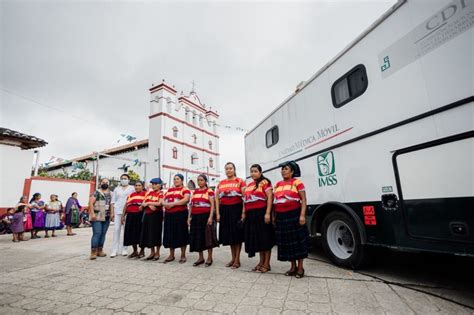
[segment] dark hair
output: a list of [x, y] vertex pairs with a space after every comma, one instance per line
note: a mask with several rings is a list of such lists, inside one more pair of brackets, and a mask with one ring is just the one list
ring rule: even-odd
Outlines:
[[254, 189], [255, 191], [263, 180], [267, 180], [271, 185], [271, 181], [263, 175], [262, 171], [262, 167], [258, 164], [253, 164], [250, 168], [250, 169], [255, 168], [261, 173], [261, 175], [256, 181], [256, 183]]
[[13, 208], [7, 208], [6, 212], [7, 210], [7, 214], [10, 210], [16, 210]]
[[130, 176], [126, 173], [125, 173], [121, 175], [120, 178], [124, 176], [126, 176], [130, 181]]
[[37, 197], [42, 195], [39, 193], [34, 193], [30, 201], [29, 202], [29, 203], [33, 202], [36, 198]]
[[142, 180], [138, 180], [134, 183], [136, 184], [134, 185], [139, 184], [143, 187], [144, 187], [144, 182], [140, 181]]
[[20, 203], [22, 199], [25, 198], [27, 199], [27, 196], [21, 196], [19, 200]]
[[294, 161], [287, 161], [280, 164], [279, 165], [282, 169], [287, 166], [293, 171], [293, 177], [301, 177], [301, 172], [298, 164]]
[[175, 177], [179, 177], [183, 182], [184, 180], [184, 176], [182, 174], [179, 173], [175, 174], [174, 178]]
[[71, 195], [72, 198], [74, 194], [77, 194], [77, 192], [73, 192]]
[[16, 213], [24, 211], [24, 209], [27, 207], [25, 205], [22, 205], [18, 206], [18, 207], [15, 212]]
[[227, 162], [224, 167], [226, 167], [228, 165], [232, 165], [234, 169], [234, 176], [237, 176], [236, 171], [236, 167], [234, 163], [232, 162]]
[[205, 174], [201, 174], [197, 176], [197, 178], [201, 178], [205, 181], [206, 185], [207, 188], [208, 186], [207, 187], [208, 179], [206, 175]]

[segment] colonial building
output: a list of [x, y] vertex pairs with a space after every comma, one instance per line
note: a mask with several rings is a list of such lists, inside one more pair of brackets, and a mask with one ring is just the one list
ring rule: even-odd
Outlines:
[[[149, 89], [151, 95], [149, 121], [149, 139], [134, 142], [114, 148], [102, 151], [100, 157], [98, 165], [98, 172], [100, 177], [117, 178], [121, 172], [119, 168], [125, 166], [139, 173], [140, 177], [148, 179], [159, 176], [168, 186], [172, 185], [173, 174], [182, 173], [185, 177], [185, 181], [191, 186], [197, 183], [196, 179], [199, 174], [207, 174], [211, 185], [215, 185], [219, 177], [219, 137], [217, 133], [218, 115], [216, 111], [206, 107], [200, 100], [194, 89], [187, 95], [180, 93], [172, 86], [164, 82]], [[70, 174], [78, 162], [87, 162], [86, 167], [95, 173], [97, 165], [96, 154], [91, 154], [49, 166], [46, 170], [51, 174], [62, 172]]]

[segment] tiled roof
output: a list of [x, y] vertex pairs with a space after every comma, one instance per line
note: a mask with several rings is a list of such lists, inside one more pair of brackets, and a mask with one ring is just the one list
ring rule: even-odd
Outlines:
[[[98, 152], [105, 154], [114, 155], [129, 151], [146, 147], [148, 147], [148, 139], [144, 139], [127, 144], [108, 149]], [[66, 167], [72, 164], [72, 162], [79, 162], [94, 159], [96, 156], [95, 152], [90, 154], [68, 160], [63, 162], [50, 165], [45, 168], [47, 170], [52, 170], [57, 169], [62, 167]]]
[[31, 149], [45, 146], [47, 143], [45, 140], [9, 129], [0, 127], [0, 142], [5, 140], [19, 143], [14, 145], [19, 145], [22, 149]]

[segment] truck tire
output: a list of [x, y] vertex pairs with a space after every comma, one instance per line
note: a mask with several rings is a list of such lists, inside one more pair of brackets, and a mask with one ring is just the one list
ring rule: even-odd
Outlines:
[[353, 269], [357, 269], [363, 266], [367, 261], [368, 257], [366, 248], [361, 244], [360, 233], [356, 224], [352, 218], [347, 214], [341, 211], [332, 211], [324, 219], [322, 223], [322, 244], [325, 252], [333, 263], [338, 266]]

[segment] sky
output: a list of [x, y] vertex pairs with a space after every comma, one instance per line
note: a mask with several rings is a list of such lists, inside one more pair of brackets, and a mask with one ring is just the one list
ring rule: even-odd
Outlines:
[[[345, 1], [138, 1], [0, 1], [0, 126], [36, 136], [47, 141], [48, 145], [40, 150], [40, 162], [46, 162], [53, 156], [69, 159], [116, 146], [121, 133], [133, 135], [139, 139], [148, 138], [149, 88], [164, 80], [188, 94], [194, 81], [196, 91], [202, 102], [219, 112], [221, 124], [250, 130], [294, 91], [297, 84], [308, 79], [381, 15], [394, 4], [395, 0]], [[235, 161], [238, 173], [244, 174], [244, 133], [235, 129], [219, 128], [221, 163]]]

